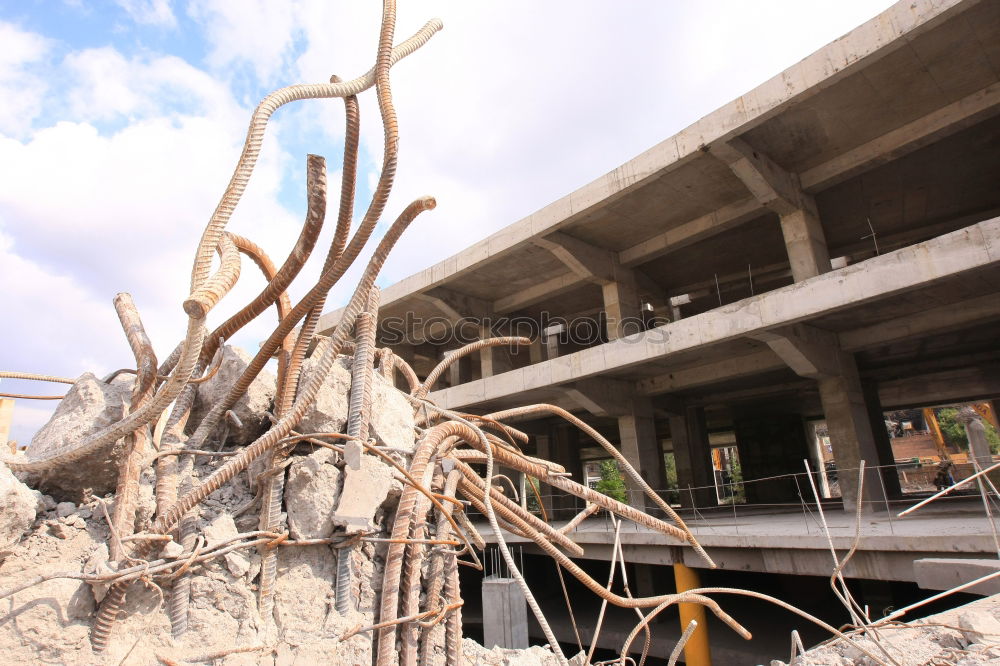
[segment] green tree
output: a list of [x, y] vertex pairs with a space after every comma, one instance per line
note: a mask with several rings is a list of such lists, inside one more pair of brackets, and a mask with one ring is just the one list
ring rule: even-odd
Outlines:
[[675, 458], [673, 453], [664, 453], [663, 455], [667, 487], [665, 495], [665, 499], [668, 503], [673, 504], [679, 503], [679, 497], [677, 475]]
[[601, 476], [600, 480], [595, 487], [597, 491], [621, 502], [626, 502], [626, 487], [621, 473], [615, 461], [611, 459], [600, 462], [600, 472]]
[[[969, 442], [963, 424], [958, 419], [959, 409], [949, 407], [935, 410], [941, 431], [946, 443], [956, 447], [962, 451], [969, 451]], [[984, 420], [985, 432], [992, 453], [1000, 453], [1000, 435], [992, 425]]]

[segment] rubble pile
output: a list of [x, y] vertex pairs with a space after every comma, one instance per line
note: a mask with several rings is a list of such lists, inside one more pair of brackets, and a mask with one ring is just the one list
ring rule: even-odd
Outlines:
[[[858, 637], [853, 642], [836, 641], [814, 648], [795, 658], [791, 663], [795, 666], [870, 666], [877, 663], [858, 648], [864, 648], [876, 655], [886, 655], [900, 666], [922, 666], [926, 664], [950, 664], [954, 666], [975, 666], [1000, 663], [1000, 595], [994, 595], [950, 610], [907, 623], [892, 623], [877, 628], [871, 637]], [[786, 662], [774, 660], [770, 666], [787, 666]]]

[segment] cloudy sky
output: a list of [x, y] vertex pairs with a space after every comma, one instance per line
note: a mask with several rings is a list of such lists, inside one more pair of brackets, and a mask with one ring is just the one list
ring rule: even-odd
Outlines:
[[[160, 357], [170, 352], [184, 332], [182, 307], [196, 243], [237, 161], [250, 112], [264, 94], [287, 84], [358, 76], [373, 64], [380, 14], [378, 2], [318, 0], [27, 0], [0, 5], [0, 280], [3, 286], [0, 369], [74, 376], [90, 370], [99, 376], [134, 363], [111, 304], [117, 291], [132, 293]], [[702, 2], [579, 0], [469, 2], [400, 0], [397, 42], [437, 15], [446, 26], [429, 44], [393, 69], [393, 90], [402, 132], [398, 178], [386, 215], [391, 220], [414, 196], [433, 194], [440, 206], [417, 220], [385, 267], [380, 283], [389, 284], [455, 252], [610, 170], [889, 7], [889, 0], [706, 0]], [[344, 128], [340, 100], [304, 101], [280, 110], [273, 119], [256, 173], [229, 227], [262, 244], [279, 264], [296, 237], [304, 210], [304, 163], [307, 152], [327, 156], [334, 211]], [[381, 161], [381, 131], [373, 92], [362, 95], [362, 145], [359, 206], [366, 204]], [[53, 403], [17, 401], [12, 436], [24, 444], [51, 413]], [[212, 325], [242, 305], [263, 285], [255, 267], [246, 264], [239, 287], [212, 313]], [[234, 342], [253, 349], [274, 324], [270, 311]], [[54, 393], [65, 386], [2, 380], [0, 392]], [[325, 250], [319, 249], [291, 292], [294, 300], [312, 286]], [[331, 305], [342, 303], [355, 279], [351, 274], [332, 292]]]

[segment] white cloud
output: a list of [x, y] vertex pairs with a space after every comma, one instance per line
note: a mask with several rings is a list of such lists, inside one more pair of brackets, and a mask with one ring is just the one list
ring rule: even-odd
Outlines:
[[[0, 94], [21, 93], [0, 110], [0, 280], [18, 286], [6, 304], [0, 367], [71, 375], [87, 369], [104, 372], [132, 361], [110, 302], [117, 290], [132, 292], [159, 354], [166, 355], [183, 333], [182, 309], [194, 247], [236, 163], [253, 100], [238, 99], [233, 87], [251, 88], [327, 80], [332, 72], [349, 79], [367, 70], [374, 60], [380, 14], [378, 3], [312, 0], [278, 3], [214, 0], [187, 6], [187, 13], [205, 29], [208, 72], [169, 54], [129, 55], [110, 47], [74, 51], [58, 64], [46, 60], [52, 50], [45, 38], [0, 22]], [[413, 198], [427, 193], [438, 197], [439, 209], [418, 218], [386, 265], [381, 283], [391, 283], [459, 250], [599, 176], [781, 70], [890, 4], [887, 0], [816, 4], [786, 0], [765, 5], [729, 0], [712, 3], [480, 3], [429, 1], [401, 5], [395, 41], [405, 39], [429, 18], [439, 14], [447, 27], [425, 47], [393, 68], [392, 82], [401, 131], [399, 179], [385, 216], [388, 222]], [[343, 124], [340, 100], [299, 103], [275, 115], [260, 162], [230, 228], [262, 244], [280, 264], [301, 228], [304, 196], [290, 212], [278, 200], [282, 173], [301, 171], [303, 155], [289, 155], [285, 137], [304, 138], [310, 151], [328, 155], [330, 170], [338, 169]], [[362, 95], [363, 168], [358, 183], [370, 189], [380, 166], [383, 137], [373, 92]], [[316, 278], [334, 222], [339, 175], [331, 173], [327, 229], [292, 295], [298, 298]], [[212, 316], [213, 325], [248, 300], [263, 285], [255, 267], [245, 262], [243, 280]], [[125, 9], [163, 26], [175, 19], [167, 2], [130, 2]], [[235, 342], [252, 349], [273, 328], [274, 314], [268, 311]], [[364, 256], [335, 290], [328, 307], [345, 299], [361, 268]], [[60, 121], [31, 130], [43, 100]], [[65, 89], [46, 89], [45, 78], [67, 83]]]
[[282, 70], [295, 37], [297, 21], [295, 16], [296, 8], [295, 3], [261, 0], [208, 0], [207, 2], [191, 3], [188, 8], [189, 15], [204, 27], [210, 45], [209, 62], [217, 70], [221, 72], [234, 64], [250, 63], [257, 77], [263, 82], [271, 82], [276, 73]]
[[170, 0], [116, 0], [117, 4], [129, 14], [132, 19], [138, 23], [168, 27], [174, 27], [177, 22], [172, 10]]
[[4, 100], [0, 107], [0, 132], [14, 134], [23, 134], [40, 111], [42, 99], [47, 87], [43, 78], [33, 71], [33, 66], [45, 57], [50, 49], [50, 42], [43, 36], [23, 30], [12, 24], [0, 21], [0, 44], [4, 44], [0, 51], [0, 99]]

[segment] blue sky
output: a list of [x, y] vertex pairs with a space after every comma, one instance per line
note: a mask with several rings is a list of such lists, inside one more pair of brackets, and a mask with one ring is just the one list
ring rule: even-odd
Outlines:
[[[5, 286], [4, 325], [0, 330], [0, 369], [76, 376], [87, 370], [100, 375], [133, 362], [111, 303], [117, 291], [132, 293], [159, 355], [167, 355], [182, 335], [185, 320], [181, 311], [195, 245], [236, 163], [251, 110], [265, 93], [284, 85], [358, 76], [373, 63], [380, 14], [378, 2], [226, 0], [30, 0], [0, 4], [0, 226], [0, 280]], [[886, 9], [888, 0], [787, 0], [679, 2], [578, 0], [475, 2], [452, 0], [402, 1], [396, 37], [402, 41], [435, 15], [446, 24], [428, 45], [393, 69], [393, 92], [400, 120], [401, 146], [397, 185], [385, 215], [390, 220], [415, 196], [433, 194], [440, 205], [408, 232], [387, 264], [380, 282], [390, 284], [457, 251], [605, 173]], [[304, 161], [308, 152], [327, 156], [332, 203], [338, 195], [343, 116], [340, 100], [302, 102], [279, 110], [271, 124], [257, 171], [229, 227], [263, 245], [280, 264], [298, 232], [304, 208]], [[362, 94], [362, 152], [358, 202], [363, 208], [381, 161], [381, 130], [373, 93]], [[49, 417], [53, 404], [17, 401], [13, 434], [22, 443]], [[213, 324], [248, 300], [263, 285], [253, 266], [246, 266], [239, 286], [213, 313]], [[252, 350], [273, 325], [269, 312], [233, 342]], [[323, 253], [320, 249], [291, 291], [293, 300], [312, 286]], [[4, 380], [0, 391], [51, 394], [51, 386]], [[333, 289], [331, 306], [344, 298], [357, 272]]]

